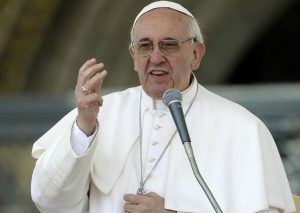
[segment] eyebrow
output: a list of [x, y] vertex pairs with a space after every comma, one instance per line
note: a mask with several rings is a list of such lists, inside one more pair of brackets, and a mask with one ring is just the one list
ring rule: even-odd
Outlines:
[[140, 38], [142, 39], [138, 40], [138, 42], [151, 41], [149, 38]]
[[[140, 38], [142, 39], [138, 40], [138, 42], [151, 41], [153, 41], [151, 39], [147, 38]], [[160, 40], [176, 40], [176, 41], [178, 40], [172, 37], [166, 37]]]
[[163, 40], [178, 40], [172, 37], [167, 37], [162, 39]]

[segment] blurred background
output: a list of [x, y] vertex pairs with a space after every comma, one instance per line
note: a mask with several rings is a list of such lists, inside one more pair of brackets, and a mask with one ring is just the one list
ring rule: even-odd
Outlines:
[[[34, 163], [31, 153], [32, 143], [70, 110], [75, 107], [73, 91], [76, 83], [78, 68], [88, 59], [94, 57], [105, 63], [109, 74], [104, 83], [105, 93], [138, 85], [138, 79], [128, 52], [128, 45], [130, 41], [129, 32], [133, 21], [138, 12], [151, 1], [141, 0], [118, 0], [112, 1], [100, 0], [0, 0], [0, 213], [37, 212], [30, 198], [30, 181]], [[200, 83], [216, 93], [239, 103], [261, 118], [269, 128], [273, 135], [282, 158], [293, 193], [300, 194], [300, 44], [300, 0], [176, 0], [191, 11], [200, 22], [206, 43], [207, 51], [200, 67], [195, 73]]]

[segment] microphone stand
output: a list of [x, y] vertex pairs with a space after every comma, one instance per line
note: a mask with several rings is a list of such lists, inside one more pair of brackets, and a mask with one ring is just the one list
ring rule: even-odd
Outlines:
[[202, 177], [200, 173], [196, 162], [194, 156], [193, 150], [191, 145], [191, 141], [189, 136], [187, 127], [185, 122], [185, 118], [183, 113], [181, 104], [182, 96], [181, 92], [179, 90], [173, 89], [169, 89], [164, 92], [163, 99], [164, 103], [169, 107], [171, 114], [173, 118], [179, 134], [182, 142], [185, 148], [186, 153], [190, 162], [193, 172], [198, 182], [202, 188], [214, 209], [216, 213], [223, 213], [216, 200], [213, 195], [208, 186]]
[[202, 188], [210, 202], [214, 209], [216, 213], [223, 213], [216, 200], [213, 195], [208, 186], [201, 175], [194, 157], [193, 148], [192, 150], [191, 142], [184, 142], [183, 144], [187, 155], [189, 160], [194, 174], [198, 182]]

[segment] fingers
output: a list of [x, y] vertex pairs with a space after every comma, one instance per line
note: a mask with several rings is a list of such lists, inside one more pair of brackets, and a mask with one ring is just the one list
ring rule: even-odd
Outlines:
[[123, 207], [124, 212], [137, 213], [142, 212], [147, 212], [142, 210], [146, 210], [146, 209], [143, 205], [139, 205], [134, 203], [126, 203]]
[[95, 92], [99, 91], [102, 86], [104, 78], [106, 77], [107, 73], [106, 69], [101, 72], [94, 73], [96, 74], [90, 78], [84, 83], [84, 87], [89, 91], [91, 92]]
[[101, 89], [105, 76], [106, 78], [107, 72], [104, 68], [104, 64], [102, 63], [97, 64], [95, 59], [91, 59], [87, 61], [86, 61], [79, 70], [76, 88], [75, 92], [77, 96], [78, 97], [86, 95], [94, 92], [99, 93], [100, 96], [101, 94]]
[[124, 201], [129, 202], [127, 203], [140, 204], [148, 200], [152, 197], [161, 198], [159, 195], [154, 192], [149, 192], [147, 193], [142, 195], [130, 194], [125, 194], [123, 197]]
[[102, 84], [104, 78], [107, 74], [107, 72], [108, 71], [104, 70], [104, 64], [102, 63], [96, 63], [96, 59], [93, 58], [85, 62], [79, 70], [77, 82], [77, 85], [80, 90], [83, 85], [87, 90], [93, 90], [97, 91]]
[[145, 198], [145, 196], [141, 195], [131, 194], [127, 194], [123, 196], [124, 201], [126, 201], [128, 203], [136, 204], [140, 204]]
[[84, 71], [89, 67], [94, 64], [96, 64], [96, 60], [97, 59], [93, 58], [88, 60], [80, 67], [79, 72], [80, 73]]
[[94, 58], [85, 62], [80, 68], [78, 73], [78, 77], [75, 92], [78, 110], [77, 123], [78, 127], [87, 135], [90, 135], [95, 126], [97, 119], [99, 108], [103, 103], [103, 101], [101, 93], [101, 89], [104, 79], [108, 72], [104, 68], [104, 63], [97, 63]]
[[124, 211], [133, 213], [138, 212], [172, 212], [174, 211], [166, 210], [164, 207], [164, 198], [153, 192], [151, 192], [141, 195], [130, 194], [126, 194], [123, 198], [126, 202], [124, 205]]

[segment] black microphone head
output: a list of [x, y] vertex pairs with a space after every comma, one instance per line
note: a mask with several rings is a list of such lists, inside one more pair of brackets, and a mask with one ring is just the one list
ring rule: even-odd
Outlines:
[[163, 102], [166, 106], [169, 106], [169, 104], [175, 101], [177, 102], [181, 102], [182, 100], [182, 95], [180, 91], [176, 89], [172, 88], [171, 89], [167, 89], [164, 93], [162, 98]]

